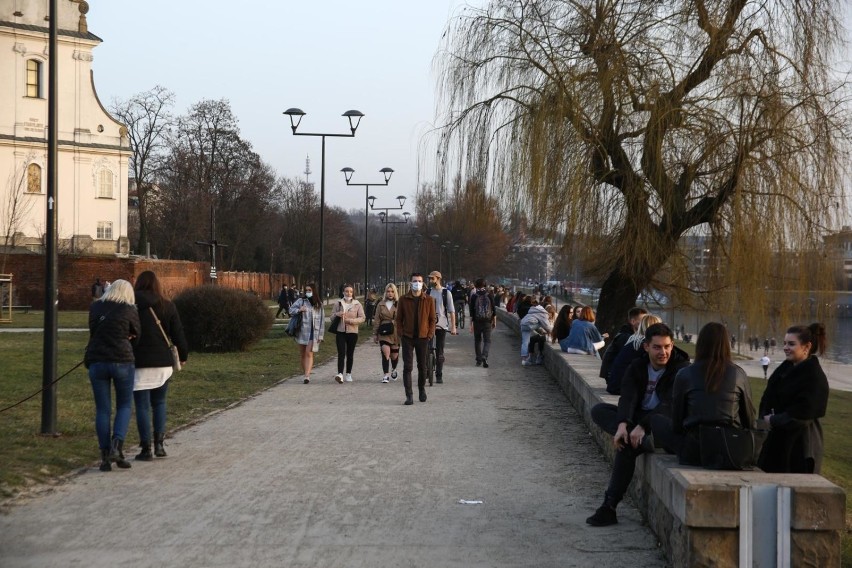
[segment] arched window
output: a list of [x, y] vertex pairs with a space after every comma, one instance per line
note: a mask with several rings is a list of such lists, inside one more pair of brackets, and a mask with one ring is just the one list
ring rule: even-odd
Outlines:
[[42, 98], [42, 64], [39, 60], [31, 59], [27, 61], [27, 97], [38, 98]]
[[27, 184], [26, 191], [29, 193], [42, 193], [42, 186], [41, 181], [42, 177], [41, 173], [42, 169], [38, 164], [32, 163], [27, 166]]
[[113, 198], [113, 175], [111, 171], [104, 169], [99, 173], [99, 183], [98, 198]]

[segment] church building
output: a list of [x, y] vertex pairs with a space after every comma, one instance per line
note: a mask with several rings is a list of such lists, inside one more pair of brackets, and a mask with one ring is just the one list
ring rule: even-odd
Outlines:
[[[94, 50], [103, 40], [88, 31], [86, 17], [90, 5], [84, 0], [57, 0], [58, 4], [58, 134], [57, 225], [60, 253], [107, 255], [128, 254], [128, 161], [130, 153], [127, 131], [103, 106], [97, 95], [91, 68]], [[0, 160], [0, 246], [42, 252], [45, 229], [47, 178], [48, 61], [49, 5], [48, 0], [4, 0], [0, 5]]]

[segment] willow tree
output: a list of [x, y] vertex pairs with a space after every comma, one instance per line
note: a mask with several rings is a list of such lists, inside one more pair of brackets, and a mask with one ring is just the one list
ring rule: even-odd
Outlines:
[[814, 285], [795, 276], [805, 271], [804, 263], [777, 263], [779, 251], [817, 251], [821, 238], [845, 209], [840, 185], [848, 138], [849, 109], [843, 80], [830, 68], [841, 38], [837, 0], [623, 0], [494, 0], [484, 9], [467, 8], [447, 28], [445, 49], [439, 54], [442, 98], [438, 110], [445, 113], [440, 152], [445, 175], [479, 176], [514, 206], [522, 203], [543, 226], [555, 228], [585, 247], [602, 287], [598, 316], [604, 328], [617, 326], [642, 289], [680, 285], [678, 241], [684, 235], [707, 235], [718, 269], [713, 286], [736, 292], [748, 311], [765, 310], [767, 277], [780, 271], [788, 276], [787, 288]]

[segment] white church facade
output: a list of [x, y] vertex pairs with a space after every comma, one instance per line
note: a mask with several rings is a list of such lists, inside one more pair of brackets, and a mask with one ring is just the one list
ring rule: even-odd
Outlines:
[[[88, 3], [81, 0], [58, 0], [58, 134], [57, 224], [60, 253], [119, 255], [128, 254], [128, 161], [130, 153], [126, 128], [110, 115], [97, 97], [91, 69], [94, 48], [103, 41], [87, 30]], [[47, 172], [48, 2], [44, 0], [3, 0], [0, 4], [0, 110], [0, 245], [42, 252], [45, 227]]]

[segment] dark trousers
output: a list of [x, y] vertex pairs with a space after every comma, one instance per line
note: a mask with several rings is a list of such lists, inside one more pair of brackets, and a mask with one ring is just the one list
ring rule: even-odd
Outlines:
[[277, 312], [276, 313], [275, 318], [278, 318], [282, 312], [283, 312], [287, 313], [289, 309], [289, 305], [285, 304], [279, 304], [279, 307]]
[[428, 340], [424, 338], [413, 339], [402, 335], [401, 341], [403, 364], [403, 383], [405, 390], [407, 396], [413, 395], [412, 380], [412, 374], [415, 354], [417, 359], [418, 385], [419, 390], [425, 389], [426, 375], [426, 362], [428, 354]]
[[538, 346], [539, 355], [543, 355], [545, 347], [546, 341], [545, 336], [541, 335], [537, 333], [532, 333], [528, 345], [528, 352], [530, 356], [534, 355], [536, 350], [536, 346]]
[[[621, 501], [629, 486], [635, 471], [636, 458], [645, 452], [640, 448], [634, 449], [631, 445], [615, 452], [615, 458], [613, 464], [613, 469], [605, 495], [605, 503], [614, 508]], [[606, 403], [601, 403], [594, 406], [591, 410], [592, 420], [602, 429], [613, 437], [618, 429], [617, 406]], [[640, 410], [636, 417], [637, 421], [647, 416], [649, 412]]]
[[444, 350], [447, 331], [436, 327], [434, 342], [435, 340], [436, 358], [436, 378], [442, 378], [442, 372], [445, 359]]
[[476, 361], [480, 362], [488, 359], [491, 341], [491, 334], [492, 330], [491, 321], [474, 321], [473, 324]]
[[343, 373], [345, 364], [346, 373], [351, 373], [353, 362], [354, 351], [358, 340], [358, 333], [339, 333], [336, 334], [336, 343], [338, 355], [338, 373]]

